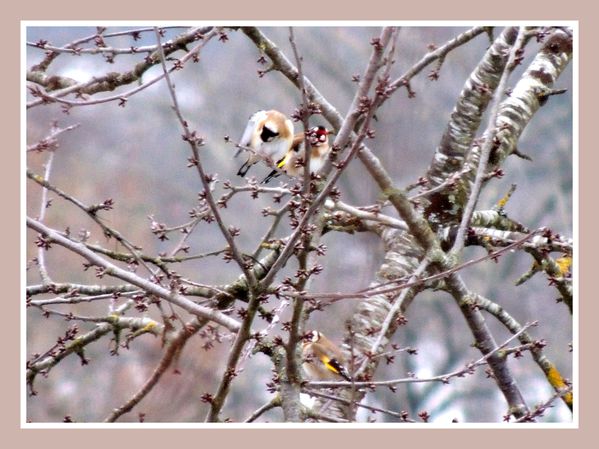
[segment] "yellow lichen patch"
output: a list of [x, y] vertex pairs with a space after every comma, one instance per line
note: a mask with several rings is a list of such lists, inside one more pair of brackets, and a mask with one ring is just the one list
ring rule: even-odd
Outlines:
[[106, 319], [106, 322], [114, 326], [118, 325], [119, 321], [121, 317], [120, 314], [116, 313], [112, 313], [108, 315]]
[[497, 202], [497, 209], [502, 210], [510, 199], [516, 188], [516, 184], [512, 184], [510, 188], [506, 194]]
[[[559, 371], [552, 365], [549, 369], [547, 373], [547, 378], [551, 385], [557, 390], [564, 390], [569, 388], [564, 379], [561, 375]], [[573, 400], [573, 396], [571, 392], [567, 392], [563, 397], [564, 400], [569, 407], [572, 407]]]
[[83, 346], [84, 342], [84, 338], [81, 336], [79, 336], [75, 338], [68, 347], [72, 349], [72, 348], [76, 348], [80, 346]]
[[499, 200], [497, 204], [498, 207], [500, 208], [504, 208], [509, 198], [505, 196]]
[[156, 327], [158, 323], [154, 321], [151, 321], [147, 323], [142, 329], [143, 332], [154, 332]]
[[572, 264], [572, 258], [569, 256], [565, 256], [555, 260], [555, 262], [558, 266], [560, 271], [560, 274], [563, 276], [567, 275], [570, 271]]

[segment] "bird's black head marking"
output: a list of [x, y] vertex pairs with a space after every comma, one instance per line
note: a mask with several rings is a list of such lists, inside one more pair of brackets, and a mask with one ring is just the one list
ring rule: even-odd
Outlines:
[[267, 142], [272, 141], [275, 137], [279, 135], [279, 133], [275, 132], [274, 132], [266, 126], [264, 126], [260, 135], [260, 137], [263, 142]]

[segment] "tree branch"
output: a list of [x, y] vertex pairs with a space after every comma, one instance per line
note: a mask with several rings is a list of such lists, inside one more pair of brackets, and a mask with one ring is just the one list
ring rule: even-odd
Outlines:
[[83, 244], [75, 242], [63, 236], [53, 229], [49, 228], [37, 221], [27, 217], [26, 223], [28, 227], [54, 242], [85, 258], [90, 263], [104, 269], [105, 274], [121, 279], [149, 293], [157, 296], [180, 307], [192, 314], [196, 315], [200, 318], [215, 322], [223, 326], [232, 332], [237, 332], [240, 328], [240, 323], [220, 312], [198, 305], [179, 294], [168, 290], [142, 278], [128, 271], [122, 269], [107, 261], [88, 249]]

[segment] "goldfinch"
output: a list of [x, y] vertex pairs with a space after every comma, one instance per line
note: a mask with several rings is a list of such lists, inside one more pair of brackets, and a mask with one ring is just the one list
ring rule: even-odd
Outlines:
[[272, 165], [276, 162], [284, 158], [292, 144], [294, 133], [293, 125], [290, 119], [280, 112], [275, 110], [264, 111], [262, 110], [253, 114], [250, 118], [240, 141], [241, 146], [250, 148], [252, 151], [246, 161], [240, 168], [237, 174], [240, 176], [245, 176], [250, 167], [257, 162], [264, 159]]
[[[277, 169], [275, 169], [261, 182], [264, 184], [268, 183], [271, 179], [280, 176], [281, 171], [291, 177], [297, 178], [303, 176], [304, 170], [303, 162], [305, 154], [305, 144], [304, 133], [299, 133], [294, 136], [292, 144], [285, 157], [277, 161]], [[330, 150], [328, 135], [331, 132], [322, 126], [310, 128], [306, 133], [310, 147], [310, 173], [318, 173], [324, 164]]]
[[316, 331], [310, 331], [304, 338], [302, 345], [302, 356], [304, 360], [302, 366], [307, 375], [313, 380], [326, 381], [330, 380], [335, 381], [343, 380], [352, 381], [344, 365], [345, 361], [344, 357], [340, 349], [320, 332]]

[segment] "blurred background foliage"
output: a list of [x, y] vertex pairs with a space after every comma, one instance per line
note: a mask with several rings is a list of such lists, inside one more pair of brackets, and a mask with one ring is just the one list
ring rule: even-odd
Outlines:
[[[54, 119], [62, 126], [80, 123], [78, 129], [61, 135], [50, 182], [88, 205], [112, 198], [116, 204], [112, 211], [100, 213], [105, 221], [152, 256], [170, 249], [178, 237], [162, 243], [151, 233], [149, 215], [171, 227], [186, 222], [202, 188], [194, 170], [186, 169], [189, 147], [183, 140], [165, 84], [160, 82], [130, 98], [124, 108], [114, 102], [71, 109], [66, 115], [59, 105], [38, 106], [27, 111], [27, 145], [46, 136]], [[173, 76], [183, 115], [206, 141], [201, 153], [207, 171], [239, 185], [244, 182], [234, 175], [243, 158], [234, 159], [235, 148], [223, 138], [239, 139], [249, 116], [257, 110], [275, 108], [290, 115], [301, 100], [299, 92], [276, 71], [258, 77], [260, 53], [242, 33], [230, 30], [227, 42], [211, 41], [201, 52], [199, 64], [188, 64]], [[569, 89], [565, 94], [555, 96], [536, 114], [519, 142], [519, 150], [533, 158], [532, 162], [510, 157], [504, 167], [505, 177], [492, 180], [484, 189], [478, 208], [489, 209], [515, 183], [518, 187], [506, 208], [511, 217], [534, 229], [544, 225], [565, 236], [573, 236], [573, 146], [572, 67], [568, 68], [555, 87]], [[427, 70], [413, 80], [414, 99], [401, 89], [379, 110], [375, 138], [368, 143], [401, 188], [415, 181], [426, 171], [463, 84], [490, 44], [483, 35], [448, 54], [437, 81], [427, 79]], [[90, 365], [81, 367], [77, 357], [69, 357], [36, 383], [38, 396], [28, 398], [27, 419], [34, 422], [60, 421], [69, 414], [77, 421], [98, 421], [131, 396], [149, 376], [160, 358], [160, 339], [145, 335], [117, 356], [111, 356], [107, 338], [88, 346]], [[461, 274], [472, 289], [499, 303], [522, 323], [537, 319], [541, 324], [530, 333], [547, 341], [546, 352], [568, 378], [572, 376], [572, 355], [567, 348], [573, 337], [571, 317], [541, 274], [518, 288], [513, 282], [530, 267], [531, 258], [515, 253], [465, 269]], [[480, 357], [461, 314], [447, 294], [427, 292], [418, 296], [407, 313], [408, 324], [400, 328], [392, 341], [419, 349], [416, 357], [401, 353], [392, 364], [379, 368], [377, 379], [443, 374]], [[351, 26], [307, 26], [294, 29], [298, 48], [303, 57], [303, 72], [341, 113], [346, 114], [356, 87], [351, 77], [362, 72], [371, 53], [370, 39], [378, 35], [378, 28]], [[199, 396], [216, 388], [230, 343], [227, 338], [208, 352], [202, 349], [203, 339], [197, 336], [188, 343], [178, 364], [179, 375], [170, 371], [135, 411], [121, 419], [137, 421], [137, 412], [145, 413], [147, 421], [202, 421], [207, 408]], [[498, 422], [507, 410], [494, 384], [480, 369], [476, 375], [452, 381], [451, 387], [434, 384], [401, 386], [394, 395], [383, 389], [367, 397], [371, 403], [412, 414], [427, 409], [435, 422]], [[313, 291], [351, 291], [366, 287], [382, 261], [383, 249], [375, 235], [330, 233], [322, 239], [329, 249], [321, 261], [326, 270], [310, 285]], [[223, 415], [240, 421], [270, 397], [264, 386], [270, 379], [270, 361], [261, 354], [250, 359], [236, 380]], [[268, 194], [254, 200], [247, 194], [237, 194], [222, 213], [227, 224], [241, 228], [237, 242], [243, 251], [251, 253], [271, 222], [259, 212], [273, 202]], [[427, 53], [429, 44], [440, 45], [468, 28], [460, 27], [402, 27], [393, 75], [399, 76]], [[99, 55], [61, 56], [51, 65], [51, 73], [83, 81], [95, 76], [129, 70], [143, 56], [121, 55], [108, 65]], [[71, 205], [54, 196], [45, 222], [56, 229], [91, 230], [91, 241], [117, 250], [114, 241], [106, 241], [97, 227]], [[45, 352], [72, 322], [44, 318], [37, 309], [27, 309], [27, 355]], [[111, 278], [96, 279], [92, 272], [82, 270], [82, 260], [56, 246], [46, 254], [51, 277], [58, 282], [111, 284]], [[207, 284], [228, 284], [239, 275], [238, 267], [215, 256], [172, 267], [186, 277]], [[343, 201], [355, 205], [373, 204], [381, 195], [357, 160], [338, 181]], [[530, 404], [546, 399], [552, 392], [529, 356], [510, 364]], [[312, 316], [310, 324], [340, 340], [355, 300], [341, 301]], [[57, 47], [96, 32], [94, 27], [29, 27], [26, 41], [47, 40]], [[222, 249], [225, 243], [217, 227], [203, 223], [189, 239], [190, 255]], [[261, 28], [292, 59], [287, 27]], [[27, 215], [39, 215], [40, 187], [27, 181]], [[139, 43], [126, 36], [109, 40], [113, 47], [154, 44], [154, 33], [143, 33]], [[69, 307], [76, 314], [98, 316], [108, 313], [106, 304], [82, 304]], [[511, 77], [512, 86], [537, 51], [539, 43], [527, 46], [524, 62]], [[28, 154], [27, 166], [41, 175], [46, 154]], [[547, 420], [570, 421], [570, 412], [558, 402]], [[44, 51], [27, 47], [27, 68], [40, 61]], [[27, 261], [36, 256], [35, 235], [28, 230]], [[41, 282], [34, 265], [27, 272], [28, 285]], [[489, 324], [499, 341], [509, 336], [490, 319]], [[485, 254], [482, 248], [467, 248], [464, 260]], [[269, 170], [256, 165], [249, 173], [261, 179]], [[158, 66], [143, 74], [146, 81], [161, 73]], [[291, 261], [281, 275], [294, 272], [295, 262]], [[264, 419], [281, 420], [280, 412], [274, 411]], [[164, 39], [176, 36], [180, 29], [169, 29]], [[322, 117], [315, 116], [311, 123], [327, 125]], [[285, 224], [276, 235], [285, 236], [290, 229]], [[78, 323], [83, 332], [92, 326]]]

